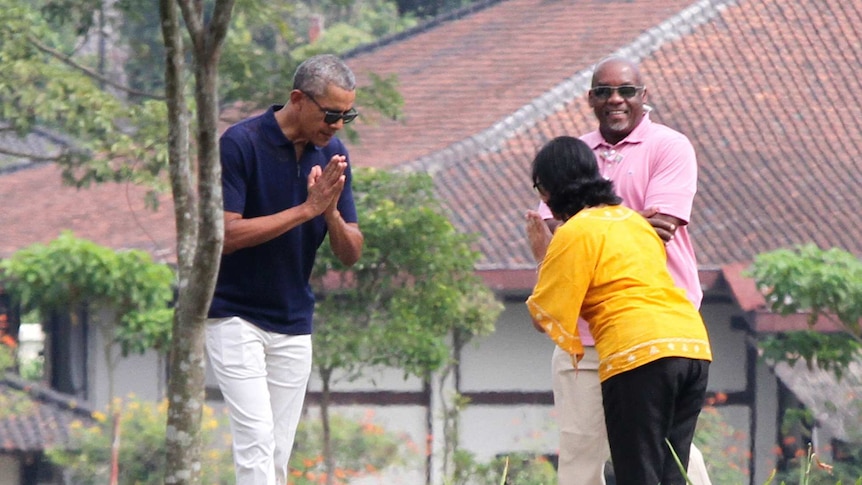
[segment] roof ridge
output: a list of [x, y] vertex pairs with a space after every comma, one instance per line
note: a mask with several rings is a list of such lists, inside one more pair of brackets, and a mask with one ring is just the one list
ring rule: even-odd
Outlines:
[[[416, 160], [402, 164], [398, 169], [409, 171], [423, 171], [433, 175], [448, 164], [457, 163], [468, 158], [499, 150], [503, 144], [515, 134], [520, 133], [534, 126], [541, 120], [553, 114], [574, 99], [572, 93], [586, 92], [590, 85], [593, 68], [591, 67], [578, 72], [488, 128]], [[668, 19], [642, 33], [632, 42], [614, 51], [610, 56], [619, 56], [639, 62], [669, 41], [678, 39], [711, 20], [729, 5], [738, 3], [739, 0], [700, 0]]]
[[88, 406], [71, 396], [45, 387], [40, 382], [35, 382], [27, 381], [12, 373], [6, 371], [5, 375], [0, 376], [0, 385], [5, 385], [9, 387], [25, 393], [33, 399], [58, 406], [60, 408], [76, 414], [91, 417], [92, 411]]

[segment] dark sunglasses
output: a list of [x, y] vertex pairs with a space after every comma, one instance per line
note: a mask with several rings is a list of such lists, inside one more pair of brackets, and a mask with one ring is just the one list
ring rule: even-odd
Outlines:
[[359, 115], [358, 111], [353, 108], [343, 112], [331, 111], [324, 108], [316, 101], [312, 95], [304, 91], [300, 91], [309, 99], [324, 113], [324, 123], [331, 125], [337, 123], [340, 119], [346, 124], [351, 122]]
[[590, 93], [597, 98], [605, 100], [610, 98], [615, 90], [618, 94], [625, 99], [630, 99], [637, 95], [637, 93], [643, 90], [646, 86], [625, 85], [620, 86], [597, 86], [590, 89]]

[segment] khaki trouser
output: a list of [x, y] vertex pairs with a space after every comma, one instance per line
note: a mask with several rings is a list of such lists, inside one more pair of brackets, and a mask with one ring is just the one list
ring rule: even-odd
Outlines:
[[[552, 362], [552, 371], [555, 412], [560, 432], [558, 475], [558, 485], [605, 485], [604, 467], [610, 456], [602, 402], [602, 393], [597, 371], [598, 365], [598, 357], [594, 347], [585, 347], [585, 355], [578, 365], [577, 371], [573, 368], [571, 355], [555, 346]], [[693, 444], [689, 456], [688, 475], [694, 485], [711, 485], [702, 454]]]

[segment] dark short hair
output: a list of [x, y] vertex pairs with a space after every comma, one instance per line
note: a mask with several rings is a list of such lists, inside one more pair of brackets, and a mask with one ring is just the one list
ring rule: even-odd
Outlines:
[[562, 218], [570, 217], [586, 207], [604, 204], [617, 205], [623, 201], [613, 191], [613, 183], [600, 175], [594, 153], [590, 147], [580, 139], [568, 136], [561, 136], [551, 140], [540, 149], [532, 162], [532, 178], [534, 185], [547, 195], [547, 205], [556, 216]]
[[356, 82], [354, 74], [348, 66], [339, 57], [329, 54], [324, 54], [311, 57], [302, 62], [297, 69], [293, 81], [293, 89], [302, 91], [313, 96], [323, 96], [328, 85], [333, 84], [342, 89], [349, 91], [355, 90]]

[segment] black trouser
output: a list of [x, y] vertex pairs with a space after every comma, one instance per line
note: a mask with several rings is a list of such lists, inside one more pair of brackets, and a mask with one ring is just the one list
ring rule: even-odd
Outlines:
[[603, 404], [616, 485], [686, 485], [685, 480], [665, 441], [667, 437], [685, 469], [688, 463], [690, 448], [698, 416], [704, 402], [708, 377], [709, 361], [673, 357], [661, 359], [609, 378], [602, 383]]

